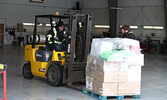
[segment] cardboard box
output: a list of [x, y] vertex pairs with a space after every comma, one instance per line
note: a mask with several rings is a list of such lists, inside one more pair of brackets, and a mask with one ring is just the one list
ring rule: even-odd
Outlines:
[[86, 71], [86, 76], [88, 76], [94, 78], [96, 80], [103, 82], [127, 82], [128, 80], [128, 71], [126, 72], [120, 72], [120, 69], [119, 69], [112, 71], [100, 71], [89, 68], [87, 68]]
[[120, 63], [118, 62], [107, 61], [99, 59], [97, 59], [96, 62], [95, 66], [96, 70], [101, 71], [114, 71], [119, 69], [120, 67]]
[[93, 78], [94, 76], [94, 70], [90, 69], [92, 68], [87, 68], [86, 71], [86, 76], [91, 77]]
[[126, 62], [129, 64], [127, 65], [134, 66], [144, 66], [144, 55], [142, 54], [133, 54], [128, 56]]
[[141, 66], [129, 66], [128, 71], [128, 82], [123, 83], [119, 82], [121, 83], [118, 83], [118, 95], [136, 95], [140, 94], [140, 90], [141, 80]]
[[103, 96], [117, 96], [118, 90], [118, 83], [107, 83], [98, 81], [91, 77], [87, 76], [86, 77], [86, 89], [88, 89]]
[[94, 56], [90, 56], [89, 54], [87, 62], [87, 67], [86, 65], [87, 68], [92, 67], [93, 69], [93, 66], [95, 70], [104, 71], [111, 71], [119, 69], [121, 63], [119, 62], [106, 61], [101, 59]]
[[95, 80], [93, 82], [93, 90], [91, 91], [95, 91], [94, 92], [99, 94], [103, 96], [117, 96], [118, 89], [117, 85], [118, 87], [118, 83], [108, 83], [102, 82]]
[[128, 80], [128, 72], [119, 72], [118, 76], [119, 74], [118, 78], [118, 82], [127, 82]]
[[[129, 65], [126, 63], [118, 63], [105, 61], [103, 60], [90, 57], [89, 62], [89, 64], [87, 64], [86, 71], [86, 88], [95, 92], [103, 96], [110, 96], [129, 95], [136, 95], [140, 94], [141, 76], [141, 63], [139, 64], [134, 65], [134, 64]], [[143, 63], [144, 65], [144, 62]]]
[[114, 71], [110, 72], [106, 71], [104, 72], [100, 71], [96, 71], [94, 74], [93, 78], [96, 80], [103, 82], [127, 82], [128, 80], [128, 72], [124, 72]]
[[125, 83], [118, 83], [118, 95], [136, 95], [140, 94], [140, 82], [129, 82]]
[[130, 66], [128, 70], [128, 82], [141, 82], [141, 66]]
[[90, 90], [103, 96], [114, 96], [129, 95], [139, 95], [140, 93], [140, 84], [141, 86], [140, 82], [122, 82], [124, 83], [120, 82], [104, 82], [98, 81], [90, 77], [87, 77], [86, 84], [86, 88]]
[[[126, 65], [126, 66], [121, 67], [123, 66], [121, 66], [114, 69], [113, 67], [113, 70], [105, 71], [101, 71], [96, 69], [98, 68], [95, 67], [90, 67], [86, 68], [86, 76], [89, 76], [95, 79], [96, 80], [103, 82], [140, 82], [141, 80], [141, 66], [130, 66]], [[125, 68], [126, 67], [128, 68]]]
[[93, 58], [91, 58], [88, 54], [87, 61], [86, 68], [90, 68], [94, 67]]
[[96, 71], [94, 77], [96, 80], [103, 82], [117, 82], [118, 80], [118, 71], [114, 72], [115, 71], [109, 72]]

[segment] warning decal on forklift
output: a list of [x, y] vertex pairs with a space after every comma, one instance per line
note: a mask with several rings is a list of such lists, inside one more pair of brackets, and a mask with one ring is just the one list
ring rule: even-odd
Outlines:
[[38, 54], [36, 54], [36, 57], [38, 57], [42, 58], [42, 55]]
[[39, 69], [40, 72], [45, 72], [45, 69]]

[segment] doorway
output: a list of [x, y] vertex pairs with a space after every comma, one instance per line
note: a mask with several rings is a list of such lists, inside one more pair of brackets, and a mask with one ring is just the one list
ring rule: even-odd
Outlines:
[[3, 46], [3, 41], [4, 37], [3, 39], [4, 35], [4, 24], [0, 24], [0, 46]]

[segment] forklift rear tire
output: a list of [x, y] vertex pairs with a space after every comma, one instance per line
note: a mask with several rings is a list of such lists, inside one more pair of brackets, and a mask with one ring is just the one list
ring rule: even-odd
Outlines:
[[32, 79], [33, 77], [32, 73], [31, 72], [31, 67], [30, 63], [25, 63], [23, 66], [22, 71], [22, 75], [23, 73], [24, 78], [28, 79]]
[[62, 84], [63, 76], [63, 67], [61, 65], [57, 64], [50, 64], [47, 74], [47, 81], [49, 85], [54, 86], [56, 87], [61, 85]]

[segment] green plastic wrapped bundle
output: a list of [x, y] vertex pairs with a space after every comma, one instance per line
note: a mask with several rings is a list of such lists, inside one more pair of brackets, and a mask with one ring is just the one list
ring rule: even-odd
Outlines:
[[117, 62], [121, 61], [124, 61], [126, 57], [132, 54], [129, 50], [114, 50], [112, 51], [107, 51], [102, 53], [101, 58], [102, 59], [108, 61], [119, 61]]

